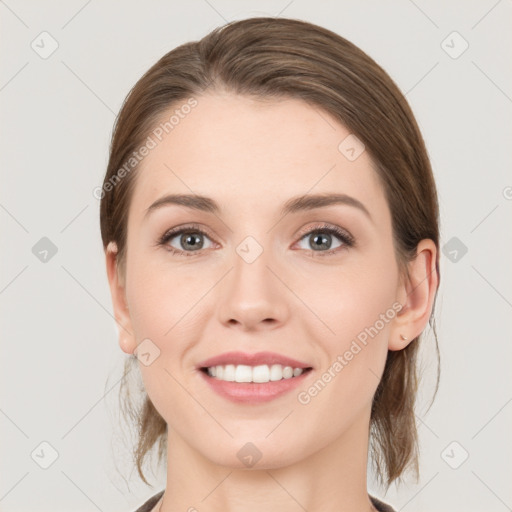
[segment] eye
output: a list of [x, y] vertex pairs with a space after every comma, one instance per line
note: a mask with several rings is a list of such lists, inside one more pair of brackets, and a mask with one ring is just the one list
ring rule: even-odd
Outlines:
[[[299, 243], [304, 240], [307, 243], [311, 244], [312, 249], [302, 247], [303, 249], [310, 250], [316, 255], [321, 256], [331, 255], [355, 245], [355, 240], [349, 233], [339, 227], [323, 224], [309, 229], [306, 233], [302, 234]], [[158, 245], [164, 246], [167, 250], [176, 255], [193, 256], [199, 255], [205, 249], [211, 248], [213, 244], [205, 247], [204, 238], [210, 240], [209, 234], [198, 225], [195, 224], [176, 228], [167, 231], [158, 241]], [[341, 242], [333, 248], [332, 243], [333, 236]], [[177, 248], [173, 243], [178, 245]]]
[[[205, 237], [209, 239], [209, 235], [197, 225], [191, 225], [185, 227], [175, 228], [165, 233], [158, 242], [158, 244], [166, 247], [171, 253], [188, 256], [194, 256], [202, 250], [210, 247], [205, 247], [204, 240]], [[176, 239], [176, 243], [182, 248], [173, 246], [171, 242]]]
[[[315, 227], [311, 229], [301, 237], [301, 241], [303, 240], [313, 248], [311, 250], [321, 256], [330, 255], [334, 254], [342, 250], [353, 246], [355, 241], [349, 233], [336, 226], [331, 226], [324, 224], [323, 225]], [[332, 241], [333, 236], [342, 242], [333, 248], [332, 246], [333, 242]]]

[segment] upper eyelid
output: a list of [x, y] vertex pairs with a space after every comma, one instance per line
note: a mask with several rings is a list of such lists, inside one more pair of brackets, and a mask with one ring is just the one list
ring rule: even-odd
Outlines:
[[302, 237], [312, 232], [325, 230], [328, 231], [336, 231], [338, 230], [342, 232], [349, 238], [353, 239], [353, 237], [348, 230], [340, 226], [337, 226], [333, 224], [325, 222], [320, 222], [314, 226], [310, 226], [299, 231], [298, 236]]
[[[302, 236], [312, 231], [319, 230], [338, 229], [344, 232], [348, 235], [351, 235], [345, 228], [326, 222], [322, 221], [318, 221], [317, 225], [310, 226], [306, 228], [300, 229], [297, 236]], [[209, 230], [197, 224], [186, 224], [182, 226], [178, 226], [169, 229], [165, 231], [162, 237], [172, 234], [180, 234], [180, 232], [189, 230], [192, 231], [196, 230], [197, 231], [212, 236]]]

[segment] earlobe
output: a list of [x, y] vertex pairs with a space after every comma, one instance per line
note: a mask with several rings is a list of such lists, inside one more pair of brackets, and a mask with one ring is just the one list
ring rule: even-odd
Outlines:
[[401, 283], [398, 293], [401, 300], [402, 308], [395, 318], [388, 343], [388, 349], [394, 351], [403, 349], [424, 330], [431, 315], [433, 304], [439, 281], [436, 267], [437, 255], [437, 247], [431, 239], [424, 239], [418, 244], [416, 256], [408, 265], [409, 276]]
[[136, 347], [134, 345], [132, 341], [132, 337], [129, 333], [125, 333], [122, 328], [120, 328], [119, 333], [119, 345], [122, 351], [129, 355], [133, 354], [134, 351]]
[[120, 279], [117, 258], [118, 249], [116, 242], [109, 242], [105, 251], [107, 275], [110, 289], [115, 320], [118, 328], [119, 346], [126, 354], [132, 354], [136, 347], [135, 336], [133, 332], [131, 319], [126, 299], [125, 285], [124, 283], [125, 279]]

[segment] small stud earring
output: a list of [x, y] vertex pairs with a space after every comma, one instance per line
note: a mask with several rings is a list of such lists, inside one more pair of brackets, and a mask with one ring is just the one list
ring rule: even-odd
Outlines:
[[409, 339], [406, 337], [404, 337], [401, 333], [400, 336], [402, 339], [402, 340], [406, 341]]

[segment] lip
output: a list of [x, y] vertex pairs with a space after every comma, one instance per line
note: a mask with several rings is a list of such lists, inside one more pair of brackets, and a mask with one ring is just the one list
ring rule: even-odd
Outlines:
[[197, 366], [198, 371], [200, 369], [220, 365], [225, 365], [229, 364], [254, 366], [268, 364], [266, 365], [280, 364], [284, 366], [290, 366], [293, 368], [300, 368], [304, 369], [313, 367], [311, 365], [277, 353], [267, 351], [254, 353], [247, 353], [236, 351], [230, 351], [200, 362]]
[[299, 376], [265, 383], [240, 383], [220, 380], [210, 376], [204, 371], [199, 370], [201, 376], [213, 391], [214, 391], [222, 397], [236, 403], [252, 404], [271, 401], [289, 392], [304, 382], [314, 370], [308, 369]]

